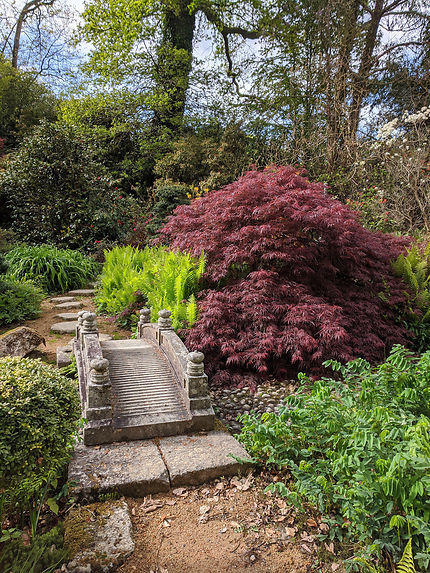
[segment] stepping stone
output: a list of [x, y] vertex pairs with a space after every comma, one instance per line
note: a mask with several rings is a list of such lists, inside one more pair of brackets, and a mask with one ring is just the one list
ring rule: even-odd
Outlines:
[[69, 301], [71, 302], [66, 302], [58, 304], [55, 304], [55, 308], [67, 310], [71, 309], [75, 309], [82, 308], [83, 305], [82, 302], [74, 301]]
[[64, 524], [65, 530], [64, 540], [71, 559], [66, 568], [68, 573], [81, 573], [85, 571], [112, 571], [117, 569], [134, 550], [135, 546], [132, 535], [132, 526], [127, 503], [123, 501], [109, 501], [102, 503], [95, 503], [85, 507], [78, 507], [71, 510], [66, 517]]
[[98, 446], [86, 446], [80, 443], [75, 446], [74, 454], [69, 466], [68, 475], [69, 480], [78, 484], [73, 490], [74, 494], [80, 498], [91, 499], [102, 493], [115, 492], [120, 495], [135, 497], [143, 497], [148, 494], [168, 491], [170, 487], [169, 476], [157, 446], [150, 440], [140, 441], [115, 443]]
[[58, 297], [55, 297], [50, 299], [50, 302], [57, 303], [64, 303], [68, 302], [75, 301], [75, 298], [72, 296], [62, 296]]
[[245, 472], [249, 465], [240, 463], [230, 456], [231, 454], [245, 460], [251, 460], [246, 451], [233, 436], [225, 432], [211, 431], [204, 435], [184, 435], [161, 438], [159, 444], [162, 455], [169, 472], [172, 487], [188, 485], [199, 485], [221, 476], [234, 475]]
[[59, 318], [64, 321], [77, 320], [78, 320], [78, 313], [62, 313], [55, 315], [55, 318]]
[[57, 348], [56, 353], [56, 362], [57, 368], [62, 368], [70, 365], [72, 360], [72, 354], [71, 349], [66, 351], [62, 350], [61, 348]]
[[77, 325], [77, 321], [71, 321], [67, 322], [59, 322], [52, 325], [50, 329], [52, 333], [63, 334], [69, 334], [74, 333]]
[[77, 290], [69, 291], [68, 295], [81, 296], [94, 296], [95, 292], [95, 289], [81, 289]]

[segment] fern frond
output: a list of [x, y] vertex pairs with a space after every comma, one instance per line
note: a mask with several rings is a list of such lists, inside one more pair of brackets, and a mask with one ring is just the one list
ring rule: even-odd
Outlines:
[[405, 548], [401, 559], [397, 567], [397, 573], [416, 573], [416, 570], [414, 564], [412, 548], [412, 539], [410, 538]]

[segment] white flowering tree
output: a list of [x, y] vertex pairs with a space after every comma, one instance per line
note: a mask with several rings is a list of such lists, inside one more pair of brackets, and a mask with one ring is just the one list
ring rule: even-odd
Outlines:
[[430, 107], [424, 107], [416, 112], [404, 112], [402, 116], [389, 121], [379, 129], [376, 140], [371, 146], [363, 143], [361, 160], [355, 164], [355, 179], [362, 182], [356, 201], [349, 202], [361, 210], [369, 225], [385, 230], [392, 230], [410, 233], [421, 231], [430, 234]]

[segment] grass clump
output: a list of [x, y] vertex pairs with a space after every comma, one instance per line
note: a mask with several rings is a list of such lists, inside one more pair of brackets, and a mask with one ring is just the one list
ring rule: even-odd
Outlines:
[[[354, 548], [365, 547], [369, 553], [391, 553], [397, 560], [410, 535], [417, 564], [427, 571], [430, 557], [430, 350], [418, 357], [399, 345], [394, 347], [385, 363], [373, 368], [364, 359], [357, 359], [344, 366], [334, 360], [324, 363], [338, 372], [342, 380], [324, 378], [314, 383], [310, 394], [303, 388], [297, 394], [288, 398], [278, 414], [268, 412], [261, 417], [254, 415], [242, 415], [243, 428], [240, 439], [256, 463], [280, 471], [281, 475], [290, 474], [290, 482], [281, 481], [269, 486], [301, 509], [306, 501], [316, 506], [325, 515], [324, 520], [329, 526], [328, 537]], [[300, 375], [308, 389], [311, 382], [306, 376]]]
[[27, 245], [19, 245], [7, 253], [5, 257], [9, 267], [9, 274], [18, 279], [29, 279], [34, 281], [45, 291], [50, 293], [63, 292], [84, 287], [90, 280], [94, 279], [99, 270], [99, 265], [94, 260], [78, 251], [67, 249], [61, 249], [48, 245], [31, 246]]
[[199, 280], [204, 271], [205, 265], [204, 253], [197, 259], [186, 253], [174, 252], [164, 247], [146, 247], [142, 250], [129, 246], [122, 246], [105, 252], [105, 261], [101, 277], [101, 285], [97, 296], [98, 310], [114, 315], [118, 315], [118, 319], [124, 324], [130, 319], [130, 315], [137, 309], [146, 305], [151, 308], [153, 321], [157, 320], [157, 312], [163, 308], [172, 311], [172, 323], [175, 329], [181, 326], [192, 326], [197, 318], [197, 306], [195, 297], [199, 288]]

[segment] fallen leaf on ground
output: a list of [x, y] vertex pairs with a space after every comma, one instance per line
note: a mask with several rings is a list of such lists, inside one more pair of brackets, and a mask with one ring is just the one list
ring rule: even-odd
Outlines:
[[312, 553], [312, 551], [307, 545], [303, 544], [301, 544], [301, 548], [305, 551], [310, 554]]
[[231, 521], [233, 522], [230, 522], [231, 527], [235, 528], [239, 528], [240, 526], [241, 525], [237, 522], [235, 521]]
[[310, 527], [318, 527], [318, 525], [316, 521], [312, 518], [309, 518], [306, 523]]
[[330, 544], [325, 543], [324, 545], [327, 551], [328, 551], [333, 554], [335, 554], [334, 547], [334, 546], [333, 542], [328, 543]]
[[219, 490], [223, 490], [224, 488], [224, 483], [222, 482], [220, 482], [216, 484], [215, 489]]
[[292, 537], [296, 534], [297, 530], [294, 528], [286, 527], [285, 530], [285, 534], [290, 537]]
[[340, 566], [340, 564], [334, 563], [332, 563], [331, 568], [332, 571], [336, 571]]
[[209, 512], [211, 508], [211, 507], [207, 505], [202, 505], [204, 506], [200, 506], [200, 510], [199, 510], [201, 515], [203, 515]]
[[182, 487], [180, 488], [176, 488], [172, 490], [172, 492], [174, 495], [184, 497], [188, 495], [187, 489]]
[[170, 506], [176, 505], [177, 502], [174, 500], [166, 500], [166, 502], [165, 503]]
[[321, 523], [319, 526], [320, 531], [324, 533], [328, 533], [329, 531], [329, 526], [325, 523]]

